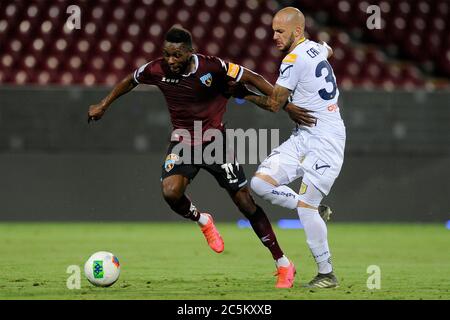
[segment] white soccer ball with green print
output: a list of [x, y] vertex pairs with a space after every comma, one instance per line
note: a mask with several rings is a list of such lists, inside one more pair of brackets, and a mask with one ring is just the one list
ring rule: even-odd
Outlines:
[[85, 275], [89, 282], [96, 286], [101, 287], [107, 287], [112, 285], [118, 280], [120, 273], [120, 264], [118, 258], [113, 254], [109, 252], [104, 251], [100, 251], [93, 254], [86, 262], [84, 267]]

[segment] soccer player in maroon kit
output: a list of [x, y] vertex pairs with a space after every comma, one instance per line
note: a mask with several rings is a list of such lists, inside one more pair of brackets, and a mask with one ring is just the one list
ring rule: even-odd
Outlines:
[[[203, 132], [209, 129], [225, 130], [222, 120], [229, 96], [229, 83], [248, 82], [266, 95], [271, 95], [273, 87], [263, 77], [238, 65], [213, 57], [193, 53], [191, 33], [181, 28], [173, 28], [167, 32], [163, 48], [163, 56], [146, 64], [120, 82], [102, 102], [89, 108], [88, 121], [98, 121], [114, 100], [133, 89], [139, 84], [155, 85], [161, 90], [165, 97], [168, 107], [174, 132], [178, 129], [188, 130], [192, 138], [194, 135], [194, 121], [201, 121]], [[283, 288], [293, 287], [295, 268], [292, 262], [283, 254], [269, 221], [263, 209], [257, 205], [250, 194], [245, 175], [241, 166], [236, 161], [209, 164], [179, 161], [184, 156], [173, 152], [174, 147], [183, 142], [181, 138], [173, 140], [178, 136], [173, 134], [162, 170], [162, 191], [164, 199], [174, 211], [183, 217], [197, 222], [211, 248], [218, 253], [223, 251], [224, 243], [214, 224], [212, 216], [207, 213], [201, 213], [186, 195], [185, 190], [200, 169], [205, 169], [215, 177], [221, 187], [227, 191], [236, 205], [248, 220], [257, 236], [270, 251], [276, 263], [278, 277], [276, 287]], [[302, 113], [298, 108], [293, 108], [290, 117], [298, 121], [311, 121], [306, 112]], [[190, 148], [203, 148], [212, 142], [201, 139], [190, 140]], [[248, 92], [244, 85], [234, 84], [231, 91], [236, 95], [244, 95]]]

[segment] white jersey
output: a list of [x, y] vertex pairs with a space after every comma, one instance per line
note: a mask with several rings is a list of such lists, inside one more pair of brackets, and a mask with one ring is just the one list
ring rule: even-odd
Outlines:
[[310, 40], [305, 40], [297, 45], [294, 50], [283, 59], [280, 69], [279, 79], [275, 83], [292, 91], [291, 96], [291, 102], [296, 105], [305, 108], [314, 112], [313, 114], [317, 119], [317, 124], [313, 127], [299, 127], [300, 131], [305, 130], [315, 135], [332, 137], [340, 139], [345, 139], [345, 127], [339, 111], [338, 102], [339, 92], [333, 70], [327, 59], [328, 53], [327, 47], [323, 45]]

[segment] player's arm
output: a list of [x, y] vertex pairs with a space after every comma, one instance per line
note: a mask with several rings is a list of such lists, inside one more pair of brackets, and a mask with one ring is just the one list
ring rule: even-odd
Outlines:
[[266, 96], [271, 96], [274, 88], [264, 77], [257, 73], [244, 67], [240, 67], [244, 70], [240, 79], [240, 82], [247, 84], [249, 84], [253, 86]]
[[88, 117], [88, 123], [93, 120], [94, 121], [100, 120], [103, 115], [109, 107], [116, 99], [134, 89], [138, 85], [134, 79], [134, 75], [130, 74], [119, 83], [113, 89], [100, 103], [93, 105], [89, 106]]
[[278, 112], [287, 102], [290, 95], [290, 91], [288, 89], [276, 84], [271, 93], [264, 95], [251, 94], [246, 96], [245, 99], [253, 103], [266, 110], [273, 112]]
[[300, 107], [288, 102], [288, 99], [291, 93], [292, 92], [288, 89], [278, 85], [275, 85], [272, 90], [271, 94], [265, 96], [259, 95], [249, 90], [248, 93], [244, 98], [248, 101], [252, 102], [260, 107], [264, 109], [272, 112], [276, 112], [283, 108], [288, 114], [291, 119], [299, 125], [310, 126], [314, 125], [316, 122], [316, 118], [310, 114], [310, 111], [304, 108]]

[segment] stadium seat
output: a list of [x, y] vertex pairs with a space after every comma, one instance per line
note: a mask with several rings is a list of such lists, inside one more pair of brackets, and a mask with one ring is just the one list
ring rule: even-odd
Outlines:
[[[202, 53], [220, 56], [225, 59], [242, 64], [260, 73], [272, 82], [276, 80], [282, 55], [273, 45], [272, 16], [279, 8], [272, 2], [245, 1], [145, 0], [113, 0], [84, 1], [79, 3], [83, 13], [81, 30], [69, 30], [66, 24], [68, 6], [72, 4], [69, 0], [47, 1], [4, 0], [0, 4], [0, 41], [2, 48], [0, 55], [0, 83], [19, 84], [50, 84], [111, 85], [139, 66], [159, 56], [165, 30], [176, 24], [182, 25], [192, 32], [196, 49]], [[450, 76], [449, 2], [444, 0], [433, 0], [431, 5], [424, 1], [382, 1], [381, 7], [388, 32], [372, 32], [360, 26], [365, 26], [367, 1], [359, 0], [302, 0], [297, 3], [307, 15], [307, 36], [315, 41], [326, 40], [334, 49], [334, 55], [331, 59], [336, 75], [347, 87], [398, 86], [424, 85], [423, 74], [415, 64], [424, 65], [423, 71], [438, 75]], [[394, 57], [378, 48], [396, 47]], [[363, 35], [355, 42], [355, 34]], [[398, 59], [407, 67], [399, 67]], [[326, 12], [334, 12], [333, 17]], [[366, 43], [360, 42], [366, 39], [370, 40]]]

